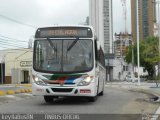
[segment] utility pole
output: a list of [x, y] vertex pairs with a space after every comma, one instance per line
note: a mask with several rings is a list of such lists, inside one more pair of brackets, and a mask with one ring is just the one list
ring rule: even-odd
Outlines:
[[137, 13], [136, 11], [137, 17], [136, 16], [137, 20], [137, 57], [138, 71], [138, 85], [140, 85], [140, 74], [139, 76], [140, 69], [139, 71], [140, 67], [140, 56], [139, 52], [140, 54], [139, 45], [139, 0], [136, 0], [136, 5]]
[[134, 46], [133, 35], [131, 35], [131, 39], [132, 49], [132, 70], [133, 82], [135, 81], [134, 72]]
[[[158, 25], [158, 31], [159, 45], [159, 59], [160, 57], [160, 20], [159, 11], [159, 7], [160, 1], [156, 1], [156, 4], [158, 4], [158, 12], [157, 10], [158, 16], [157, 15], [158, 19], [157, 17], [158, 21], [158, 23], [157, 21]], [[160, 61], [158, 64], [158, 76], [159, 78], [160, 68]]]

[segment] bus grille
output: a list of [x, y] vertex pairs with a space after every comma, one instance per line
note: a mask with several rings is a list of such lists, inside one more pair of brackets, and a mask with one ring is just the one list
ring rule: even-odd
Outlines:
[[51, 88], [53, 92], [72, 92], [73, 88]]
[[[76, 83], [64, 83], [64, 85], [74, 85]], [[52, 84], [61, 84], [59, 83], [49, 83]]]

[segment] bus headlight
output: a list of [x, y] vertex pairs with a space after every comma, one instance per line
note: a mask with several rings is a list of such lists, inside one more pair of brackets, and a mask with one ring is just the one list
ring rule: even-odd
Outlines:
[[78, 85], [79, 86], [86, 86], [90, 84], [93, 79], [93, 76], [88, 76], [84, 78]]
[[33, 78], [33, 82], [34, 82], [38, 85], [46, 85], [44, 81], [38, 77], [33, 75], [32, 78]]

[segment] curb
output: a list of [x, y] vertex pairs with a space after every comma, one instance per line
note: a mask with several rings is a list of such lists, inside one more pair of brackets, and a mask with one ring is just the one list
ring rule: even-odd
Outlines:
[[117, 88], [121, 88], [130, 90], [136, 92], [140, 92], [146, 94], [152, 95], [159, 98], [158, 100], [160, 101], [160, 93], [154, 92], [155, 91], [150, 91], [149, 88], [145, 87], [147, 88], [143, 87], [140, 88], [136, 86], [130, 86], [116, 85], [104, 85], [107, 86], [114, 88], [114, 87]]
[[14, 90], [7, 90], [6, 94], [8, 95], [12, 95], [15, 94]]
[[151, 91], [147, 89], [141, 89], [137, 90], [140, 91], [147, 94], [147, 93], [155, 96], [159, 97], [160, 95], [155, 92]]
[[0, 91], [0, 96], [5, 96], [6, 94], [6, 92], [2, 91]]
[[30, 87], [33, 85], [29, 84], [15, 84], [15, 86], [19, 86]]
[[14, 87], [20, 86], [27, 87], [31, 87], [33, 85], [31, 84], [5, 84], [5, 86], [16, 86]]
[[5, 91], [1, 90], [0, 92], [0, 96], [11, 95], [23, 93], [31, 93], [32, 91], [31, 87], [30, 89], [25, 89], [13, 90], [9, 90]]

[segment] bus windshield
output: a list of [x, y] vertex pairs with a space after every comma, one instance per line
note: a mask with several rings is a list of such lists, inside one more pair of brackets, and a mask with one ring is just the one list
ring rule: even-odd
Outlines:
[[85, 72], [91, 70], [93, 67], [93, 43], [91, 39], [70, 39], [72, 40], [66, 39], [61, 39], [63, 40], [57, 39], [58, 40], [52, 39], [53, 40], [49, 39], [50, 40], [35, 40], [33, 63], [33, 68], [37, 71], [39, 71], [51, 73], [57, 72], [55, 73], [74, 72]]

